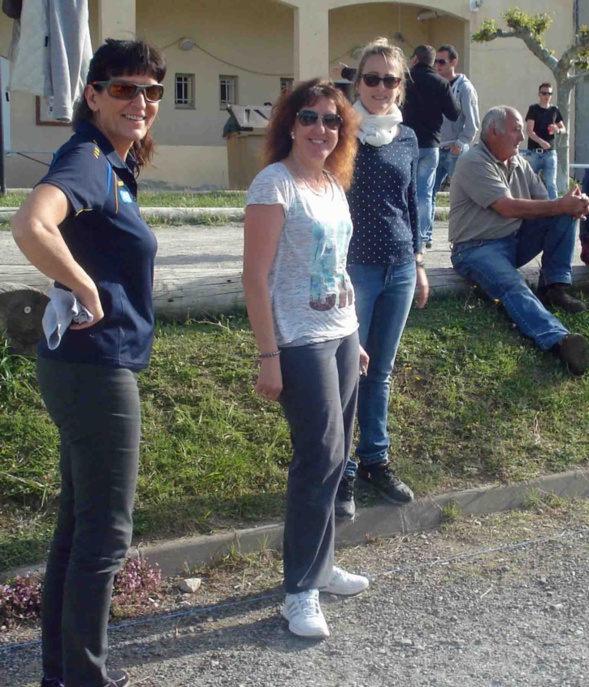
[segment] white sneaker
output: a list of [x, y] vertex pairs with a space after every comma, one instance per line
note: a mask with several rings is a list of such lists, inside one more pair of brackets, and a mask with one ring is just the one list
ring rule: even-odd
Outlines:
[[329, 636], [329, 630], [319, 604], [319, 593], [317, 589], [311, 589], [295, 594], [287, 594], [282, 609], [282, 616], [289, 621], [289, 630], [298, 636], [323, 638]]
[[369, 579], [363, 576], [349, 573], [339, 567], [334, 566], [328, 585], [320, 591], [345, 596], [358, 594], [368, 588], [369, 584]]

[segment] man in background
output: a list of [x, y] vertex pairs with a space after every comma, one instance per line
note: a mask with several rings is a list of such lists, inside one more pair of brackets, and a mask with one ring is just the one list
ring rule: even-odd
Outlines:
[[473, 85], [465, 75], [457, 72], [458, 54], [453, 45], [442, 45], [437, 52], [435, 62], [438, 74], [449, 82], [453, 94], [461, 107], [461, 114], [454, 122], [444, 116], [441, 132], [440, 151], [440, 157], [435, 179], [433, 193], [432, 214], [426, 237], [426, 248], [431, 248], [433, 220], [436, 196], [445, 179], [452, 176], [456, 163], [460, 156], [468, 150], [475, 136], [480, 125], [477, 93]]
[[553, 89], [551, 83], [545, 82], [540, 85], [538, 95], [539, 102], [530, 106], [526, 116], [526, 129], [528, 137], [528, 147], [529, 153], [527, 159], [536, 174], [541, 172], [550, 198], [554, 200], [558, 196], [556, 183], [557, 175], [557, 156], [555, 148], [555, 136], [566, 132], [562, 116], [558, 108], [550, 104], [553, 93]]
[[[519, 145], [525, 139], [523, 119], [518, 111], [508, 106], [498, 106], [491, 109], [483, 119], [480, 142], [459, 158], [451, 184], [450, 200], [449, 239], [452, 245], [452, 265], [463, 277], [476, 283], [493, 300], [499, 302], [523, 334], [531, 338], [542, 351], [552, 350], [562, 359], [573, 374], [582, 375], [589, 367], [589, 342], [580, 334], [573, 334], [548, 310], [555, 307], [570, 313], [584, 312], [586, 305], [569, 293], [578, 220], [589, 212], [589, 198], [576, 187], [561, 198], [550, 200], [544, 186], [529, 164], [519, 153]], [[537, 295], [532, 292], [518, 269], [532, 260], [542, 253], [542, 264]]]
[[459, 117], [461, 109], [453, 95], [449, 81], [438, 75], [434, 67], [436, 52], [432, 46], [420, 45], [415, 48], [411, 61], [410, 77], [406, 83], [406, 95], [402, 110], [404, 123], [415, 131], [419, 148], [419, 158], [417, 172], [417, 192], [419, 224], [423, 242], [431, 241], [432, 204], [434, 184], [439, 158], [440, 135], [444, 118], [454, 123]]

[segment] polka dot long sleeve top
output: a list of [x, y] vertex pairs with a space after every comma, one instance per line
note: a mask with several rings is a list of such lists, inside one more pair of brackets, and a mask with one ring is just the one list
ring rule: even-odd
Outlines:
[[348, 196], [353, 224], [353, 233], [348, 254], [348, 264], [384, 265], [396, 265], [405, 264], [414, 260], [414, 254], [422, 250], [418, 221], [416, 190], [416, 174], [418, 159], [418, 146], [415, 133], [406, 126], [400, 125], [400, 131], [391, 143], [378, 147], [360, 143], [357, 156], [353, 182]]

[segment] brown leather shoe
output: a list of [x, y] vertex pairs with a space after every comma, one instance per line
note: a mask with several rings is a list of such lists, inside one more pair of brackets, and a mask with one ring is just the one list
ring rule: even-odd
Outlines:
[[586, 306], [584, 302], [570, 295], [568, 291], [568, 285], [560, 283], [554, 283], [538, 288], [538, 298], [546, 308], [557, 307], [569, 313], [579, 313], [586, 310]]
[[566, 335], [560, 340], [556, 346], [556, 351], [573, 375], [582, 375], [589, 367], [589, 343], [585, 337], [580, 334], [575, 333]]

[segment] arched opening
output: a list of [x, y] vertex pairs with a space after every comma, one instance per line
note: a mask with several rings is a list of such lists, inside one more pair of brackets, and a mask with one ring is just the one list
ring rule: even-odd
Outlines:
[[347, 2], [329, 12], [329, 61], [332, 68], [339, 62], [355, 65], [360, 47], [372, 39], [379, 36], [387, 37], [404, 51], [407, 57], [411, 55], [416, 45], [427, 44], [437, 47], [443, 44], [453, 44], [460, 54], [461, 70], [468, 61], [468, 34], [466, 30], [467, 24], [464, 20], [441, 10], [424, 5], [387, 2], [367, 2], [360, 4], [353, 4]]

